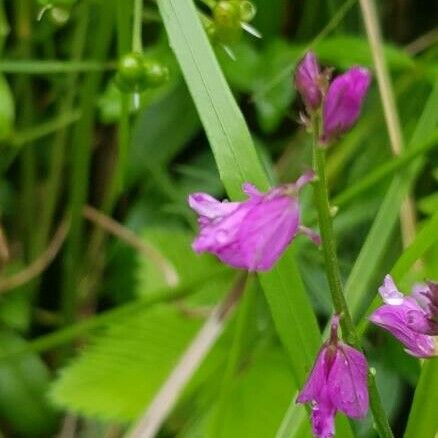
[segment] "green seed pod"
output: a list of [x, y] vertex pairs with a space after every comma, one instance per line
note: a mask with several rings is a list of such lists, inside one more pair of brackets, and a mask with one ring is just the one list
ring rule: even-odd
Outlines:
[[224, 28], [230, 28], [232, 29], [240, 27], [240, 11], [239, 2], [232, 1], [220, 0], [215, 6], [213, 10], [213, 16], [215, 24], [219, 27]]
[[116, 76], [116, 83], [120, 90], [124, 92], [135, 92], [142, 91], [146, 86], [146, 81], [143, 63], [143, 57], [141, 53], [132, 52], [123, 56], [119, 62], [117, 75]]
[[169, 80], [169, 71], [167, 67], [160, 62], [155, 60], [148, 59], [144, 59], [143, 62], [144, 73], [146, 78], [147, 85], [151, 87], [158, 87], [162, 85]]
[[252, 2], [245, 0], [241, 1], [240, 2], [239, 7], [240, 13], [240, 17], [241, 21], [245, 22], [249, 22], [252, 21], [256, 14], [257, 10], [255, 6]]

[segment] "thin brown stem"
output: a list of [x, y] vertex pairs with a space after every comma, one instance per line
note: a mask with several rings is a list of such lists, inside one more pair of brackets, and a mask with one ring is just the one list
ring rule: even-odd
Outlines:
[[158, 251], [151, 245], [138, 237], [136, 234], [113, 219], [96, 209], [88, 205], [83, 208], [83, 216], [109, 233], [114, 235], [150, 259], [163, 274], [169, 286], [176, 286], [180, 280], [175, 269], [169, 261]]
[[247, 277], [246, 273], [242, 275], [240, 273], [237, 279], [231, 288], [230, 291], [222, 302], [216, 306], [203, 326], [181, 357], [179, 361], [147, 409], [145, 413], [134, 428], [133, 432], [129, 436], [132, 438], [151, 438], [155, 437], [162, 424], [169, 414], [176, 403], [182, 391], [187, 383], [193, 375], [208, 352], [214, 344], [222, 332], [226, 321], [238, 302], [244, 290]]
[[44, 252], [39, 255], [31, 264], [21, 271], [5, 278], [0, 278], [0, 293], [5, 293], [21, 286], [27, 283], [42, 273], [50, 264], [56, 256], [63, 244], [67, 234], [69, 226], [68, 221], [63, 220], [56, 231], [52, 240]]
[[[363, 18], [368, 38], [375, 67], [377, 80], [382, 103], [392, 151], [396, 157], [404, 150], [404, 144], [400, 122], [394, 96], [393, 89], [383, 50], [383, 44], [376, 10], [374, 0], [359, 0]], [[416, 216], [413, 202], [408, 197], [402, 205], [401, 214], [401, 221], [402, 235], [404, 246], [407, 246], [413, 240], [415, 233]]]

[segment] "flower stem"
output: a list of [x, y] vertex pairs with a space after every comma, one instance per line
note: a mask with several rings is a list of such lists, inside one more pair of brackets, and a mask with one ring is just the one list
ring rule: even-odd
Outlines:
[[[338, 260], [336, 250], [336, 244], [333, 231], [332, 216], [329, 200], [325, 161], [325, 148], [319, 142], [320, 133], [319, 125], [319, 121], [316, 117], [313, 124], [314, 130], [314, 144], [313, 148], [314, 170], [317, 177], [314, 185], [316, 205], [318, 213], [319, 224], [322, 241], [322, 246], [326, 268], [326, 273], [335, 312], [341, 316], [340, 321], [343, 337], [345, 341], [361, 351], [360, 342], [350, 313], [345, 299]], [[383, 438], [394, 438], [387, 417], [382, 405], [378, 392], [374, 376], [371, 372], [368, 372], [368, 384], [370, 399], [370, 406], [379, 435]]]

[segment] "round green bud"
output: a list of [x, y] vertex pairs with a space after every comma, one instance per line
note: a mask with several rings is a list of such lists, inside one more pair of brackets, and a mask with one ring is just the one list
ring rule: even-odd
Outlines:
[[234, 1], [220, 0], [214, 7], [213, 11], [213, 15], [214, 21], [218, 27], [227, 28], [236, 28], [240, 27], [240, 8], [238, 2]]
[[251, 2], [246, 0], [242, 0], [239, 5], [240, 11], [240, 17], [241, 21], [248, 22], [252, 21], [256, 14], [257, 9], [256, 9], [255, 5]]
[[162, 85], [169, 80], [169, 71], [167, 67], [158, 61], [149, 59], [145, 59], [143, 62], [144, 73], [146, 78], [147, 85], [151, 87], [158, 87]]
[[118, 72], [116, 76], [116, 82], [120, 90], [126, 92], [134, 92], [142, 90], [145, 86], [145, 77], [143, 63], [143, 58], [142, 54], [135, 52], [124, 55], [120, 60], [118, 66]]
[[212, 21], [209, 21], [204, 23], [204, 28], [209, 39], [212, 41], [216, 38], [217, 34], [217, 28], [216, 24]]
[[51, 7], [48, 11], [48, 15], [52, 23], [57, 26], [64, 26], [68, 21], [70, 17], [70, 12], [71, 12], [70, 8], [58, 6], [53, 6], [55, 7]]

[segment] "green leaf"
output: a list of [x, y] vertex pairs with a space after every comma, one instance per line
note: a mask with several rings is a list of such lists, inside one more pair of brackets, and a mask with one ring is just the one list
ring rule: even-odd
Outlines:
[[141, 113], [138, 117], [134, 125], [132, 136], [131, 146], [128, 152], [127, 173], [127, 183], [130, 187], [143, 176], [151, 167], [158, 168], [172, 159], [197, 132], [200, 124], [196, 111], [184, 84], [178, 83], [171, 91]]
[[161, 305], [138, 313], [111, 326], [104, 333], [96, 337], [92, 345], [86, 349], [82, 355], [63, 371], [52, 387], [51, 398], [57, 406], [89, 416], [115, 421], [126, 421], [136, 419], [144, 410], [168, 375], [200, 325], [200, 320], [186, 317], [181, 312], [170, 306]]
[[[288, 75], [283, 78], [272, 87], [255, 100], [255, 104], [260, 125], [264, 131], [268, 133], [274, 131], [279, 125], [287, 113], [289, 107], [295, 95], [292, 78]], [[267, 46], [260, 61], [258, 72], [254, 86], [255, 92], [266, 84], [272, 81], [277, 76], [278, 72], [289, 66], [292, 72], [294, 66], [290, 64], [295, 60], [291, 55], [289, 46], [281, 40], [276, 40]]]
[[[373, 67], [373, 61], [369, 45], [366, 39], [352, 36], [334, 36], [336, 37], [327, 38], [319, 42], [315, 50], [319, 57], [330, 65], [335, 65], [344, 68], [349, 68], [352, 64], [356, 64], [371, 67]], [[384, 54], [390, 68], [394, 70], [399, 70], [412, 69], [415, 65], [415, 61], [404, 51], [396, 47], [387, 44], [384, 48]]]
[[221, 428], [217, 438], [263, 437], [273, 437], [284, 414], [292, 399], [296, 389], [293, 383], [293, 376], [288, 365], [288, 357], [279, 349], [271, 346], [260, 351], [250, 364], [248, 369], [241, 372], [239, 377], [235, 379], [233, 387], [227, 401], [227, 406], [221, 421]]
[[438, 418], [437, 414], [438, 398], [438, 361], [433, 359], [425, 362], [423, 366], [419, 381], [416, 388], [413, 402], [404, 438], [435, 437], [438, 430]]
[[[20, 436], [44, 437], [51, 436], [56, 424], [55, 414], [45, 398], [49, 382], [49, 372], [39, 357], [33, 353], [27, 353], [19, 357], [0, 362], [0, 416], [2, 423], [6, 423], [10, 429]], [[2, 355], [27, 347], [27, 342], [11, 332], [3, 330], [0, 334], [0, 354]]]
[[[146, 229], [142, 234], [148, 243], [160, 252], [177, 273], [179, 284], [191, 284], [199, 278], [206, 277], [221, 269], [221, 265], [213, 255], [198, 256], [191, 248], [192, 236], [185, 231], [176, 228], [152, 227]], [[136, 291], [139, 297], [155, 297], [163, 291], [167, 285], [162, 272], [148, 258], [138, 255], [138, 267]], [[229, 276], [222, 276], [217, 278], [213, 278], [207, 283], [195, 288], [196, 293], [188, 299], [189, 303], [207, 305], [217, 303], [228, 288], [229, 282]]]
[[[259, 160], [246, 124], [226, 82], [199, 20], [196, 10], [191, 0], [159, 0], [158, 4], [169, 38], [171, 46], [175, 53], [204, 127], [214, 154], [221, 178], [231, 199], [238, 199], [242, 197], [241, 186], [243, 182], [250, 181], [263, 190], [268, 188], [268, 179]], [[297, 382], [301, 384], [311, 366], [320, 342], [318, 326], [293, 258], [289, 251], [273, 270], [260, 277], [279, 335], [289, 354]]]

